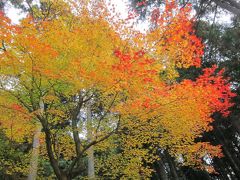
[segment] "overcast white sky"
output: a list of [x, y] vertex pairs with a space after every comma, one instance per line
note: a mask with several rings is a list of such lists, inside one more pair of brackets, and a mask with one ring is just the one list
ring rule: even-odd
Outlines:
[[7, 16], [11, 18], [12, 22], [16, 24], [17, 22], [18, 24], [19, 20], [25, 17], [25, 14], [23, 13], [19, 10], [12, 7], [8, 6], [6, 12]]
[[[6, 7], [6, 12], [7, 16], [11, 18], [12, 22], [16, 24], [17, 23], [18, 23], [20, 19], [24, 18], [26, 14], [25, 14], [20, 10], [13, 7], [8, 3]], [[127, 18], [127, 8], [128, 0], [107, 0], [107, 2], [111, 1], [113, 5], [114, 4], [116, 9], [116, 13], [117, 12], [121, 14], [121, 18]]]
[[[121, 18], [123, 19], [127, 18], [128, 14], [128, 8], [127, 6], [129, 1], [127, 0], [107, 0], [107, 2], [111, 1], [110, 2], [115, 5], [116, 12], [120, 14]], [[9, 4], [8, 4], [6, 8], [6, 12], [7, 16], [11, 18], [12, 22], [16, 24], [17, 23], [18, 23], [20, 19], [24, 18], [26, 14], [22, 13], [20, 10], [16, 9]], [[217, 22], [222, 23], [230, 23], [231, 21], [231, 16], [227, 13], [222, 12], [221, 14], [218, 14], [217, 18]], [[147, 24], [146, 23], [142, 23], [137, 26], [137, 27], [138, 30], [143, 31], [145, 30], [142, 30], [147, 28]], [[34, 0], [36, 1], [38, 0]]]

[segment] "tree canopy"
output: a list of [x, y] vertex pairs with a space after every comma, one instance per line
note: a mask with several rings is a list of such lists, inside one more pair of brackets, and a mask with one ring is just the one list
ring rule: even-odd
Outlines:
[[104, 2], [72, 1], [57, 1], [44, 1], [45, 9], [35, 9], [17, 25], [13, 25], [5, 15], [1, 13], [1, 24], [0, 39], [2, 43], [0, 57], [1, 96], [0, 100], [1, 122], [2, 131], [10, 141], [21, 143], [28, 141], [33, 137], [34, 129], [40, 124], [42, 131], [40, 153], [43, 158], [48, 158], [57, 179], [72, 179], [79, 176], [86, 177], [86, 159], [90, 157], [89, 149], [94, 148], [96, 160], [96, 176], [112, 178], [149, 178], [152, 172], [151, 165], [159, 159], [158, 150], [165, 150], [182, 165], [214, 172], [213, 167], [205, 160], [222, 156], [220, 144], [198, 141], [204, 132], [212, 131], [213, 114], [218, 113], [225, 117], [229, 115], [229, 108], [233, 105], [230, 99], [236, 95], [231, 90], [228, 80], [223, 76], [224, 70], [219, 70], [216, 65], [203, 69], [199, 76], [194, 79], [180, 79], [179, 69], [185, 70], [193, 67], [200, 68], [204, 47], [201, 41], [195, 34], [190, 5], [180, 9], [174, 2], [166, 2], [163, 12], [155, 11], [156, 15], [151, 18], [156, 26], [144, 34], [132, 29], [129, 25], [130, 17], [125, 21], [117, 20], [111, 13]]

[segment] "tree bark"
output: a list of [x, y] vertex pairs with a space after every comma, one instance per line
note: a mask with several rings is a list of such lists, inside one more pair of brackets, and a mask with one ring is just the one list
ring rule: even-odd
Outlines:
[[76, 109], [73, 110], [72, 115], [72, 124], [73, 136], [75, 144], [76, 152], [77, 156], [81, 155], [80, 154], [80, 150], [81, 151], [80, 149], [81, 143], [79, 136], [78, 123], [78, 114], [79, 114], [82, 107], [83, 101], [83, 97], [82, 99], [80, 92], [79, 94], [79, 101], [77, 105]]
[[155, 167], [158, 177], [159, 175], [160, 180], [168, 180], [168, 177], [165, 169], [163, 160], [161, 159], [157, 162], [157, 166], [159, 167]]
[[[92, 146], [87, 150], [88, 158], [88, 178], [92, 180], [93, 179], [95, 179], [94, 164], [94, 146]], [[87, 138], [89, 143], [91, 143], [93, 140], [93, 133], [92, 135], [93, 131], [92, 125], [91, 108], [89, 102], [87, 105], [87, 111], [86, 109], [87, 117]]]
[[[236, 176], [236, 177], [240, 178], [240, 163], [238, 158], [228, 150], [228, 144], [226, 139], [223, 133], [222, 133], [220, 128], [218, 127], [215, 129], [217, 130], [216, 134], [216, 138], [223, 146], [222, 145], [223, 152], [225, 156], [225, 157], [228, 161], [232, 168]], [[220, 136], [220, 137], [218, 136], [219, 134]]]
[[223, 146], [223, 152], [226, 157], [229, 161], [229, 163], [230, 163], [232, 168], [234, 171], [234, 172], [239, 179], [240, 177], [240, 168], [236, 163], [232, 157], [232, 155], [231, 154], [225, 146]]
[[226, 10], [234, 14], [235, 15], [240, 16], [240, 10], [239, 6], [240, 8], [240, 3], [237, 2], [232, 0], [213, 0], [217, 5]]
[[[33, 144], [33, 148], [32, 155], [30, 162], [29, 174], [27, 179], [30, 180], [35, 180], [37, 176], [38, 163], [39, 151], [40, 144], [39, 139], [41, 132], [42, 127], [41, 125], [37, 123], [36, 128], [36, 130], [34, 134]], [[42, 100], [40, 99], [39, 103], [40, 113], [43, 114], [44, 112], [44, 105]]]
[[31, 158], [30, 163], [29, 174], [27, 179], [30, 180], [35, 180], [37, 176], [38, 163], [39, 151], [40, 144], [39, 139], [41, 131], [41, 125], [38, 124], [36, 130], [34, 134], [33, 143], [33, 149]]
[[177, 180], [179, 180], [178, 174], [176, 168], [173, 158], [170, 156], [168, 152], [165, 152], [165, 154], [167, 158], [169, 164], [170, 170], [171, 176], [172, 174], [172, 179]]
[[228, 175], [229, 173], [228, 169], [225, 169], [228, 167], [228, 163], [227, 165], [225, 161], [225, 163], [221, 160], [223, 159], [218, 159], [218, 158], [215, 160], [217, 169], [218, 169], [218, 173], [220, 174], [222, 178], [227, 180], [228, 179], [229, 179]]
[[50, 162], [55, 174], [59, 180], [62, 180], [63, 176], [62, 177], [62, 173], [58, 165], [58, 161], [55, 159], [52, 147], [52, 142], [50, 130], [46, 127], [43, 127], [44, 129], [45, 134], [46, 146], [47, 151]]

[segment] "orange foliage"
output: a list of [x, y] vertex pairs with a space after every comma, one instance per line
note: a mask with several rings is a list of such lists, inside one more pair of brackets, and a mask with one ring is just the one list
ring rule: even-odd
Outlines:
[[[1, 91], [5, 91], [4, 96], [13, 98], [14, 104], [10, 105], [11, 110], [22, 112], [28, 111], [34, 119], [43, 122], [39, 117], [39, 104], [40, 100], [50, 104], [52, 109], [45, 110], [42, 114], [51, 119], [45, 119], [49, 123], [65, 121], [64, 117], [69, 117], [69, 110], [53, 94], [56, 90], [67, 97], [71, 97], [82, 91], [100, 92], [100, 99], [105, 109], [111, 107], [109, 114], [121, 114], [121, 130], [128, 129], [132, 133], [122, 137], [126, 149], [137, 148], [130, 153], [139, 153], [142, 146], [147, 143], [168, 150], [171, 155], [176, 157], [183, 156], [184, 160], [183, 164], [204, 168], [204, 164], [202, 160], [203, 156], [217, 157], [221, 155], [219, 146], [213, 146], [207, 143], [196, 143], [195, 139], [201, 136], [203, 132], [213, 129], [210, 124], [213, 120], [210, 116], [215, 112], [220, 112], [225, 116], [229, 113], [228, 108], [232, 105], [229, 100], [235, 95], [231, 92], [229, 83], [222, 77], [222, 71], [216, 73], [217, 66], [203, 70], [203, 74], [194, 81], [190, 80], [184, 80], [179, 83], [175, 81], [178, 76], [177, 68], [187, 68], [191, 66], [200, 67], [200, 60], [203, 53], [203, 46], [200, 39], [194, 35], [189, 7], [178, 9], [172, 2], [166, 5], [165, 11], [161, 13], [156, 10], [153, 21], [158, 25], [146, 34], [133, 33], [133, 38], [123, 40], [124, 32], [117, 33], [104, 17], [92, 17], [90, 12], [83, 11], [79, 16], [69, 16], [63, 15], [53, 20], [34, 22], [32, 18], [25, 18], [15, 31], [15, 26], [10, 25], [9, 20], [1, 14], [1, 28], [0, 39], [10, 44], [6, 50], [0, 54], [0, 76], [11, 76], [17, 79], [17, 86], [12, 90], [2, 87]], [[112, 94], [117, 94], [116, 101], [110, 106]], [[13, 117], [6, 115], [6, 122]], [[63, 141], [71, 138], [63, 136]], [[20, 118], [19, 114], [15, 116]]]

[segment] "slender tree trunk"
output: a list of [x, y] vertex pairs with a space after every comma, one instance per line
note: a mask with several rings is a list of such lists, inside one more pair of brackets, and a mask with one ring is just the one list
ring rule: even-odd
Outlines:
[[41, 125], [38, 124], [36, 130], [34, 134], [33, 145], [33, 149], [31, 158], [30, 163], [29, 174], [27, 179], [30, 180], [35, 180], [37, 176], [38, 162], [39, 152], [40, 142], [39, 144], [39, 139], [41, 131]]
[[217, 128], [218, 134], [221, 136], [219, 137], [216, 135], [217, 140], [223, 145], [222, 147], [224, 155], [225, 155], [226, 159], [228, 159], [228, 161], [232, 168], [237, 178], [240, 178], [240, 163], [239, 159], [234, 155], [236, 154], [231, 153], [228, 148], [228, 145], [227, 140], [224, 134], [222, 133], [220, 128], [218, 126]]
[[228, 150], [225, 146], [221, 146], [223, 147], [223, 152], [226, 157], [229, 161], [229, 163], [230, 163], [232, 168], [234, 171], [234, 172], [239, 179], [240, 177], [240, 168], [235, 161], [236, 160], [238, 159], [231, 157], [233, 156]]
[[55, 174], [57, 177], [57, 179], [62, 180], [62, 173], [58, 165], [58, 161], [55, 159], [52, 147], [52, 142], [50, 130], [49, 131], [48, 127], [44, 127], [45, 137], [46, 143], [46, 147], [48, 155], [50, 162]]
[[71, 180], [73, 178], [70, 178], [67, 174], [63, 173], [61, 175], [61, 179], [59, 180]]
[[[95, 179], [94, 164], [94, 148], [92, 145], [88, 150], [87, 152], [88, 156], [88, 178], [92, 180], [93, 179]], [[92, 124], [91, 109], [90, 104], [88, 104], [87, 107], [87, 138], [89, 143], [93, 141], [93, 136], [92, 132], [93, 132], [92, 128]]]
[[165, 152], [165, 154], [167, 158], [169, 164], [170, 170], [171, 176], [172, 174], [172, 179], [177, 180], [179, 180], [178, 173], [177, 172], [175, 163], [173, 159], [169, 154], [168, 152]]
[[[27, 179], [30, 180], [35, 180], [37, 176], [38, 163], [39, 151], [40, 144], [39, 139], [41, 132], [42, 127], [41, 125], [37, 123], [36, 128], [36, 130], [34, 134], [33, 144], [33, 148], [32, 155], [30, 162], [29, 174]], [[40, 100], [39, 105], [41, 113], [45, 112], [44, 111], [44, 105], [42, 101], [43, 100]]]
[[[54, 155], [53, 148], [52, 137], [51, 132], [48, 126], [47, 120], [42, 117], [43, 116], [38, 116], [38, 118], [42, 124], [43, 130], [45, 134], [46, 147], [49, 160], [50, 160], [50, 163], [58, 180], [65, 180], [67, 177], [67, 175], [65, 179], [65, 174], [61, 171], [58, 164], [58, 160], [56, 159]], [[44, 106], [43, 101], [40, 100], [40, 106], [41, 112], [43, 115], [44, 111]]]
[[162, 159], [158, 161], [158, 167], [159, 165], [158, 174], [160, 178], [160, 180], [168, 180], [168, 177], [164, 166], [164, 162], [162, 160]]
[[6, 2], [4, 0], [0, 0], [0, 11], [4, 12], [4, 7]]
[[228, 167], [228, 163], [227, 165], [225, 161], [224, 163], [222, 159], [218, 159], [218, 157], [215, 161], [216, 163], [217, 169], [218, 167], [218, 172], [221, 176], [222, 178], [228, 180], [229, 179], [228, 175], [229, 173], [228, 169], [225, 169]]
[[233, 116], [231, 120], [234, 127], [238, 134], [240, 135], [240, 121], [238, 117], [234, 116], [234, 118]]
[[217, 5], [226, 10], [234, 14], [235, 15], [240, 16], [240, 3], [239, 3], [235, 0], [213, 0]]
[[187, 180], [186, 176], [181, 167], [179, 170], [179, 178], [182, 180]]

